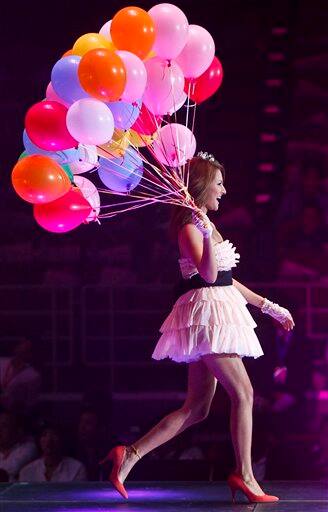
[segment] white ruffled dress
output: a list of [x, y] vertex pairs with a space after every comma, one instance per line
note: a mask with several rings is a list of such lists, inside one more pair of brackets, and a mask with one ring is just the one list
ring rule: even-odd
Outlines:
[[[161, 336], [152, 355], [153, 359], [160, 360], [168, 357], [177, 362], [190, 362], [199, 360], [202, 355], [213, 353], [220, 354], [237, 354], [242, 357], [247, 356], [257, 358], [264, 354], [254, 329], [257, 325], [246, 307], [247, 301], [234, 285], [226, 286], [212, 286], [189, 290], [178, 298], [169, 314], [160, 328]], [[228, 239], [223, 242], [213, 241], [219, 271], [229, 270], [236, 266], [240, 257], [235, 248]], [[180, 258], [179, 263], [183, 278], [188, 279], [199, 272], [189, 258]]]

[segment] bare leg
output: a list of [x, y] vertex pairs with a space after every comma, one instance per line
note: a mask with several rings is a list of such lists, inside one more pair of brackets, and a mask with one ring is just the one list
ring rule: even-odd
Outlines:
[[[203, 362], [200, 361], [189, 364], [188, 375], [188, 388], [186, 400], [182, 407], [166, 416], [142, 438], [135, 442], [133, 446], [137, 449], [141, 457], [157, 447], [163, 444], [182, 432], [190, 426], [206, 418], [208, 414], [215, 391], [217, 382], [214, 376]], [[119, 477], [120, 481], [123, 483], [129, 472], [138, 459], [134, 452], [128, 446], [127, 455], [122, 465]]]
[[256, 494], [264, 494], [263, 491], [256, 481], [253, 473], [251, 459], [252, 425], [253, 389], [244, 365], [241, 359], [238, 355], [225, 355], [209, 354], [202, 358], [208, 368], [223, 386], [229, 395], [231, 402], [230, 429], [236, 460], [236, 472], [241, 475], [252, 491]]

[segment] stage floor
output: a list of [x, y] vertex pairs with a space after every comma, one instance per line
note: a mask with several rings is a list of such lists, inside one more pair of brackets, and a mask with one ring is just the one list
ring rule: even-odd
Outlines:
[[225, 482], [216, 482], [212, 483], [202, 482], [132, 482], [126, 486], [129, 493], [129, 501], [125, 500], [115, 493], [110, 484], [102, 482], [94, 482], [67, 484], [46, 483], [42, 484], [0, 484], [0, 512], [24, 512], [85, 511], [94, 512], [98, 511], [151, 512], [176, 512], [181, 511], [198, 512], [229, 511], [239, 509], [259, 512], [265, 510], [284, 512], [328, 512], [328, 488], [327, 483], [319, 481], [275, 481], [263, 483], [263, 487], [267, 493], [275, 494], [281, 498], [279, 502], [266, 504], [250, 504], [241, 494], [237, 492], [237, 503], [232, 505], [230, 491]]

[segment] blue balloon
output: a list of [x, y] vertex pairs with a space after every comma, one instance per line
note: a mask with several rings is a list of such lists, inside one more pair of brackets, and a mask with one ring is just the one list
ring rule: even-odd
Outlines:
[[89, 98], [90, 96], [81, 86], [78, 76], [78, 69], [81, 58], [80, 56], [72, 55], [61, 58], [54, 66], [51, 73], [51, 82], [54, 90], [58, 96], [68, 103], [72, 103], [83, 98]]
[[122, 101], [107, 103], [107, 105], [110, 109], [112, 113], [114, 118], [115, 128], [123, 130], [127, 130], [134, 124], [140, 113], [141, 109], [142, 101], [137, 99], [134, 103], [130, 103]]
[[27, 133], [24, 129], [23, 136], [23, 142], [25, 149], [28, 154], [38, 154], [48, 156], [57, 162], [61, 164], [66, 164], [74, 161], [79, 160], [79, 154], [77, 148], [73, 148], [59, 151], [55, 152], [47, 151], [39, 147], [32, 142]]
[[129, 192], [135, 188], [139, 183], [143, 174], [143, 163], [136, 150], [130, 147], [129, 147], [122, 158], [108, 159], [100, 157], [99, 162], [98, 174], [101, 180], [105, 185], [109, 189], [116, 192]]

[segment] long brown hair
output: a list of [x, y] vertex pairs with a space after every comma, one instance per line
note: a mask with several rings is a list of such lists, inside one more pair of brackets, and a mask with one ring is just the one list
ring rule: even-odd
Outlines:
[[[193, 198], [196, 205], [200, 208], [206, 204], [208, 189], [215, 178], [217, 169], [221, 171], [223, 179], [225, 178], [225, 168], [216, 160], [206, 160], [197, 156], [190, 160], [188, 191]], [[169, 234], [171, 239], [175, 241], [180, 229], [186, 224], [192, 222], [192, 213], [191, 209], [183, 206], [172, 206], [169, 227]]]

